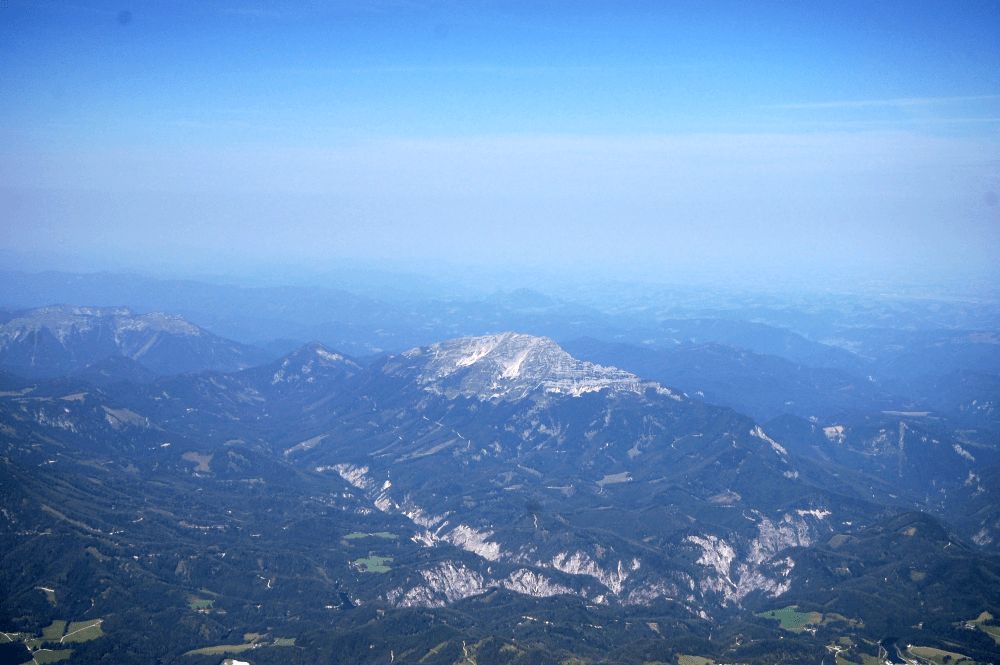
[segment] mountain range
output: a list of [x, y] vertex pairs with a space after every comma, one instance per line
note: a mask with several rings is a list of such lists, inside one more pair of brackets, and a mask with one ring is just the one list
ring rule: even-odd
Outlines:
[[[142, 373], [142, 367], [155, 374], [170, 374], [209, 369], [226, 371], [244, 368], [262, 362], [266, 355], [257, 349], [218, 337], [178, 316], [154, 312], [140, 315], [126, 308], [51, 306], [30, 310], [4, 313], [0, 319], [0, 368], [29, 377], [51, 377], [84, 370], [103, 364], [108, 366], [93, 369], [97, 374], [121, 371]], [[127, 371], [123, 359], [132, 360], [140, 366]]]
[[[360, 360], [315, 342], [254, 365], [256, 350], [217, 337], [177, 317], [100, 308], [46, 308], [7, 317], [2, 330], [5, 371], [0, 398], [3, 556], [1, 621], [12, 631], [35, 632], [56, 619], [102, 620], [103, 638], [75, 645], [74, 662], [214, 661], [198, 648], [239, 643], [252, 645], [253, 662], [326, 662], [336, 653], [353, 662], [452, 662], [472, 656], [477, 662], [676, 661], [683, 654], [731, 662], [819, 662], [835, 643], [845, 663], [877, 656], [884, 640], [939, 645], [987, 663], [995, 651], [989, 630], [961, 626], [1000, 604], [996, 444], [922, 413], [885, 412], [891, 398], [861, 382], [841, 422], [833, 410], [812, 418], [788, 413], [758, 421], [670, 382], [670, 362], [642, 363], [625, 348], [579, 344], [595, 361], [576, 358], [548, 337], [510, 332], [457, 338]], [[597, 363], [625, 351], [654, 376]], [[696, 378], [696, 362], [677, 372], [681, 384]], [[791, 631], [767, 612], [806, 622]], [[843, 386], [843, 370], [833, 369], [833, 391]]]

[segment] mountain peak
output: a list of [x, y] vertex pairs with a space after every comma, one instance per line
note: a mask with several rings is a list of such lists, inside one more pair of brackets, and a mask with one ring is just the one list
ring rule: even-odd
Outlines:
[[317, 358], [327, 362], [339, 363], [347, 360], [343, 355], [334, 351], [320, 342], [316, 341], [312, 341], [291, 352], [286, 358], [306, 359]]
[[352, 371], [361, 368], [358, 364], [341, 354], [331, 350], [321, 343], [313, 341], [303, 346], [279, 360], [271, 378], [272, 385], [302, 383], [314, 383], [318, 374], [334, 370], [339, 374], [346, 370]]
[[492, 335], [459, 338], [404, 352], [403, 357], [415, 363], [419, 372], [418, 381], [426, 390], [452, 397], [462, 396], [488, 400], [517, 400], [537, 391], [578, 397], [586, 393], [602, 391], [642, 393], [650, 387], [671, 395], [668, 390], [652, 382], [645, 382], [629, 372], [576, 359], [549, 338], [513, 332]]

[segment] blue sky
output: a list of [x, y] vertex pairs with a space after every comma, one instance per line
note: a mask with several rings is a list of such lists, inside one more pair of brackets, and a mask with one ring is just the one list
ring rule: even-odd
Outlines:
[[323, 262], [355, 258], [637, 269], [652, 274], [698, 269], [820, 266], [827, 270], [893, 267], [919, 270], [991, 265], [1000, 247], [1000, 2], [420, 2], [416, 0], [317, 3], [239, 2], [108, 3], [6, 0], [0, 13], [0, 203], [5, 210], [0, 247], [19, 252], [46, 250], [120, 263]]

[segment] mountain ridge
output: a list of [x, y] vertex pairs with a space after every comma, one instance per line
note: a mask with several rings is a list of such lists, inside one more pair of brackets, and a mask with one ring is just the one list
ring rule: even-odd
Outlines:
[[[953, 570], [977, 566], [966, 578], [979, 585], [997, 568], [990, 557], [971, 545], [941, 553], [920, 547], [920, 533], [936, 534], [931, 520], [911, 539], [908, 521], [892, 526], [877, 556], [851, 544], [873, 537], [870, 528], [912, 507], [893, 497], [893, 478], [869, 485], [865, 477], [810, 453], [814, 446], [841, 447], [810, 420], [764, 424], [731, 409], [692, 399], [629, 372], [576, 359], [550, 338], [516, 333], [459, 337], [362, 363], [317, 342], [300, 346], [279, 359], [247, 369], [154, 377], [150, 382], [87, 382], [84, 375], [18, 384], [0, 397], [0, 443], [7, 462], [0, 469], [11, 522], [0, 522], [0, 537], [10, 541], [12, 567], [3, 580], [14, 593], [0, 607], [10, 617], [24, 605], [56, 619], [37, 587], [51, 588], [75, 610], [108, 617], [108, 634], [129, 635], [122, 619], [151, 595], [163, 604], [182, 638], [176, 655], [205, 644], [183, 621], [218, 626], [214, 640], [223, 641], [226, 630], [254, 631], [264, 624], [322, 641], [330, 626], [362, 622], [365, 637], [398, 648], [401, 638], [378, 627], [416, 615], [444, 621], [472, 611], [506, 634], [539, 621], [538, 644], [551, 645], [548, 622], [571, 643], [618, 630], [589, 653], [626, 649], [636, 639], [690, 639], [691, 653], [720, 654], [710, 635], [766, 652], [793, 640], [751, 613], [794, 603], [829, 614], [839, 634], [856, 635], [883, 609], [852, 594], [880, 587], [889, 569], [911, 580], [890, 596], [892, 604], [924, 599], [921, 579], [948, 593], [950, 576], [936, 573], [938, 562]], [[947, 606], [949, 621], [975, 616], [958, 596]], [[907, 560], [887, 569], [886, 555], [908, 544]], [[790, 647], [821, 652], [824, 644], [801, 638]], [[214, 601], [217, 609], [191, 610], [191, 597]], [[924, 619], [921, 607], [912, 607], [902, 630]], [[652, 642], [638, 661], [655, 659], [664, 645]], [[92, 592], [111, 581], [118, 594], [109, 598]], [[822, 587], [840, 581], [848, 593], [825, 594]], [[855, 429], [843, 428], [847, 444], [853, 445]], [[92, 371], [115, 370], [115, 363], [97, 364]], [[973, 596], [977, 603], [996, 597], [990, 592]]]
[[255, 348], [219, 337], [177, 315], [160, 312], [137, 313], [128, 307], [95, 307], [68, 305], [54, 305], [11, 313], [0, 326], [0, 365], [15, 373], [27, 376], [49, 377], [78, 371], [112, 356], [123, 356], [160, 375], [212, 369], [228, 371], [249, 367], [266, 360], [266, 354]]
[[653, 381], [645, 381], [636, 375], [620, 369], [577, 359], [548, 337], [512, 332], [504, 332], [492, 335], [461, 337], [402, 352], [399, 357], [410, 362], [409, 370], [417, 372], [416, 381], [428, 391], [451, 397], [457, 396], [472, 397], [482, 400], [521, 400], [536, 391], [554, 394], [575, 396], [602, 391], [640, 393], [650, 389], [681, 400], [681, 396]]

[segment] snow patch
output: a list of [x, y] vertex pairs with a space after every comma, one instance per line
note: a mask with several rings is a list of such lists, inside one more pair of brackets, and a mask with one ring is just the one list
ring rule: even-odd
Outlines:
[[975, 457], [960, 445], [958, 443], [954, 443], [952, 447], [957, 454], [970, 462], [975, 462]]
[[824, 519], [832, 514], [831, 511], [824, 509], [800, 509], [795, 512], [800, 516], [810, 516], [816, 519], [820, 520]]
[[781, 456], [783, 457], [787, 457], [787, 452], [785, 448], [767, 435], [761, 427], [757, 425], [750, 431], [750, 435], [769, 443], [773, 450]]

